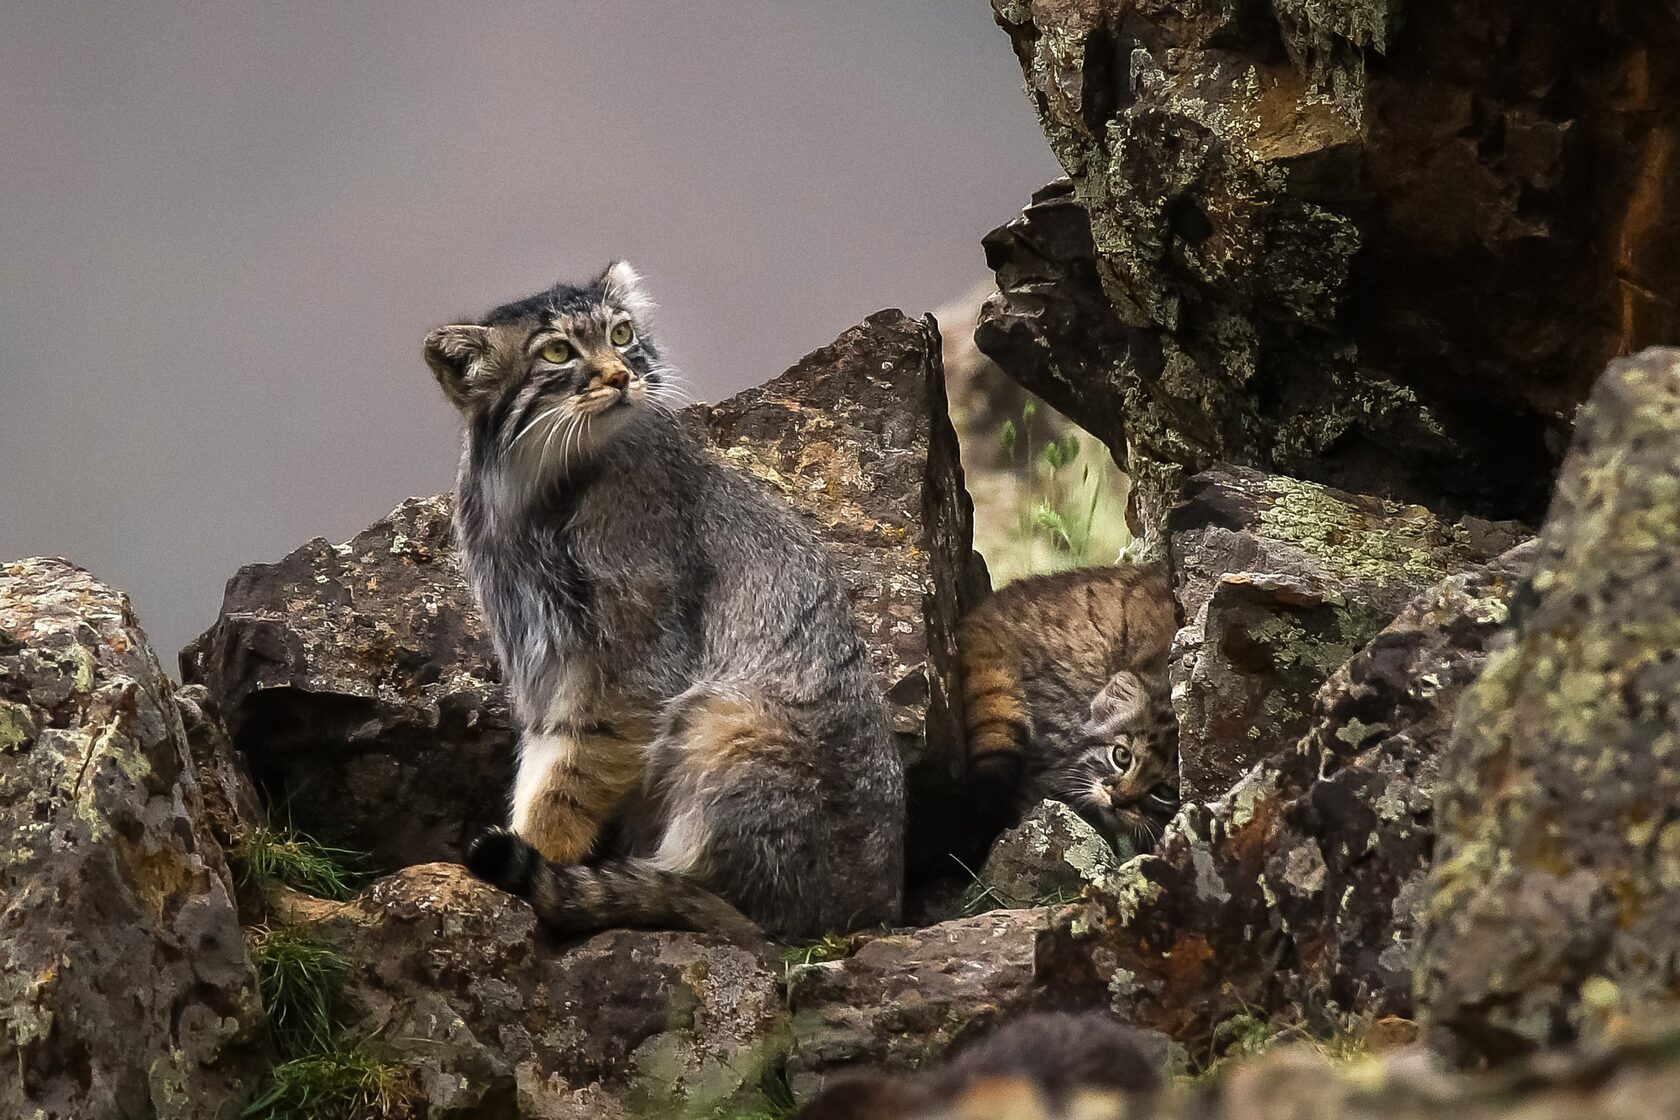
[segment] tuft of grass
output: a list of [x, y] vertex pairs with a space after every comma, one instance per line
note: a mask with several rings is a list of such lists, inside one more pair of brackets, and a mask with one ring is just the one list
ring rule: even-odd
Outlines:
[[379, 1120], [406, 1115], [413, 1088], [405, 1071], [374, 1056], [358, 1045], [294, 1058], [273, 1067], [263, 1090], [247, 1107], [243, 1115], [254, 1120]]
[[296, 1054], [330, 1049], [345, 1020], [343, 989], [350, 970], [349, 963], [332, 944], [305, 929], [284, 925], [251, 930], [250, 946], [263, 1002], [277, 1046], [284, 1054]]
[[291, 828], [280, 829], [261, 826], [250, 829], [244, 836], [235, 854], [241, 869], [239, 885], [263, 898], [269, 898], [277, 886], [286, 886], [323, 899], [342, 901], [352, 897], [367, 878], [369, 857], [365, 853], [329, 846]]
[[1105, 448], [1056, 414], [1028, 400], [1018, 414], [1005, 420], [996, 433], [1001, 470], [983, 487], [978, 476], [970, 475], [971, 486], [981, 487], [976, 497], [976, 545], [986, 557], [997, 585], [1031, 574], [1117, 561], [1133, 542], [1124, 520], [1128, 479], [1114, 466]]
[[785, 975], [790, 974], [795, 967], [843, 959], [851, 954], [855, 946], [853, 938], [829, 933], [820, 940], [808, 944], [788, 947], [781, 953]]
[[1201, 1082], [1212, 1080], [1224, 1068], [1260, 1054], [1278, 1045], [1288, 1043], [1305, 1043], [1334, 1062], [1354, 1062], [1366, 1056], [1370, 1049], [1368, 1036], [1372, 1023], [1368, 1016], [1344, 1016], [1335, 1019], [1334, 1029], [1314, 1031], [1305, 1022], [1284, 1022], [1269, 1020], [1254, 1010], [1247, 1010], [1225, 1019], [1215, 1027], [1212, 1039], [1212, 1058], [1192, 1079]]

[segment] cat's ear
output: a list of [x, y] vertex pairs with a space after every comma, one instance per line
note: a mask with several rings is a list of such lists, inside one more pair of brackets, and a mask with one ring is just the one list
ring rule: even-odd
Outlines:
[[605, 299], [627, 312], [640, 323], [646, 323], [657, 306], [647, 292], [643, 278], [636, 269], [623, 259], [611, 264], [597, 280]]
[[424, 343], [424, 358], [445, 394], [459, 409], [466, 410], [475, 398], [491, 381], [489, 366], [490, 344], [488, 328], [472, 324], [458, 324], [439, 327], [428, 333]]
[[1114, 733], [1138, 728], [1146, 721], [1148, 708], [1148, 692], [1142, 678], [1130, 670], [1122, 670], [1114, 675], [1092, 701], [1090, 717], [1092, 725], [1105, 732]]

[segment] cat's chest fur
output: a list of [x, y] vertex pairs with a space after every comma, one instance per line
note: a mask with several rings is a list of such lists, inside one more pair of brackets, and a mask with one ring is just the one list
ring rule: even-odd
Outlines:
[[681, 600], [686, 573], [678, 555], [660, 546], [670, 527], [652, 525], [645, 510], [597, 485], [554, 496], [517, 519], [463, 518], [461, 534], [474, 587], [505, 670], [518, 715], [529, 725], [595, 717], [608, 710], [652, 706], [683, 686], [687, 676]]

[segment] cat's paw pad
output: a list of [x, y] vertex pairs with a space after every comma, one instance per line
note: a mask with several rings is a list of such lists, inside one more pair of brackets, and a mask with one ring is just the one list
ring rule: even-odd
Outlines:
[[510, 893], [520, 895], [527, 893], [537, 856], [533, 848], [508, 828], [491, 828], [480, 831], [467, 842], [464, 862], [469, 871], [481, 879]]

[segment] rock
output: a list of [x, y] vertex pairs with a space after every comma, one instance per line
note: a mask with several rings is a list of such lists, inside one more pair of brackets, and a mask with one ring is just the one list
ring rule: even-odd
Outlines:
[[263, 1022], [254, 972], [243, 943], [222, 851], [211, 836], [193, 759], [171, 687], [124, 597], [61, 559], [30, 559], [0, 566], [0, 835], [8, 838], [0, 859], [0, 1070], [0, 1115], [55, 1120], [89, 1117], [227, 1118], [237, 1114], [255, 1083], [256, 1038]]
[[1108, 884], [1132, 852], [1116, 853], [1107, 840], [1064, 802], [1046, 800], [1029, 812], [1017, 826], [1003, 833], [994, 844], [979, 877], [987, 901], [1007, 908], [1053, 905], [1077, 896], [1088, 886]]
[[203, 807], [203, 823], [209, 834], [225, 853], [234, 851], [248, 828], [261, 824], [265, 818], [260, 799], [244, 765], [209, 701], [207, 690], [200, 684], [176, 689], [174, 700], [181, 719], [195, 770]]
[[845, 959], [792, 966], [787, 982], [793, 1037], [786, 1077], [796, 1099], [803, 1101], [816, 1094], [831, 1076], [852, 1070], [907, 1070], [935, 1058], [956, 1042], [984, 1031], [1029, 1005], [1032, 998], [1033, 946], [1052, 913], [1045, 909], [998, 911], [869, 940]]
[[1680, 414], [1680, 350], [1653, 350], [1611, 365], [1583, 413], [1541, 537], [1538, 561], [1513, 610], [1514, 642], [1494, 658], [1465, 700], [1441, 774], [1440, 834], [1419, 983], [1433, 1041], [1466, 1058], [1493, 1060], [1603, 1029], [1607, 1023], [1673, 1012], [1680, 984], [1680, 691]]
[[1229, 794], [1210, 805], [1188, 805], [1169, 827], [1155, 854], [1126, 863], [1112, 885], [1062, 914], [1040, 943], [1036, 965], [1038, 982], [1058, 1001], [1088, 1004], [1101, 1000], [1128, 1022], [1166, 1032], [1205, 1060], [1220, 1022], [1242, 1014], [1336, 1030], [1347, 1016], [1410, 1016], [1414, 926], [1431, 849], [1433, 775], [1450, 730], [1457, 700], [1476, 675], [1507, 618], [1507, 605], [1532, 553], [1530, 544], [1476, 571], [1452, 577], [1425, 592], [1324, 685], [1316, 703], [1311, 728], [1298, 744], [1255, 766]]
[[[1680, 1114], [1680, 1065], [1672, 1057], [1680, 1036], [1671, 1026], [1664, 1030], [1647, 1030], [1613, 1048], [1587, 1052], [1553, 1054], [1513, 1077], [1496, 1074], [1451, 1076], [1433, 1065], [1426, 1054], [1412, 1049], [1350, 1063], [1335, 1061], [1307, 1046], [1287, 1046], [1229, 1070], [1211, 1090], [1171, 1103], [1151, 1114], [1163, 1120], [1411, 1120], [1663, 1120]], [[977, 1116], [974, 1120], [1004, 1120], [1000, 1117]]]
[[[1089, 215], [1101, 291], [1124, 327], [1124, 344], [1102, 346], [1099, 357], [1011, 362], [1005, 348], [991, 351], [1011, 374], [1056, 403], [1057, 369], [1080, 369], [1078, 391], [1096, 399], [1068, 412], [1123, 454], [1151, 504], [1165, 505], [1176, 475], [1231, 461], [1402, 500], [1454, 505], [1492, 516], [1534, 518], [1542, 511], [1574, 408], [1589, 390], [1591, 372], [1617, 353], [1680, 335], [1680, 231], [1667, 219], [1680, 201], [1680, 147], [1662, 121], [1680, 109], [1680, 82], [1662, 62], [1680, 52], [1680, 24], [1667, 4], [1624, 4], [1610, 12], [1557, 0], [1459, 5], [1401, 0], [1335, 5], [1289, 0], [1257, 5], [1228, 0], [992, 0], [996, 19], [1010, 37], [1048, 138]], [[1066, 319], [1108, 335], [1106, 319], [1080, 311], [1094, 299], [1085, 262], [1069, 267], [1061, 241], [1046, 255], [1029, 235], [995, 235], [987, 248], [1014, 318]], [[1024, 221], [1033, 230], [1053, 225], [1040, 198]], [[1041, 254], [1052, 258], [1049, 281], [1034, 284]]]
[[755, 951], [700, 935], [619, 930], [607, 932], [561, 951], [543, 941], [528, 905], [475, 880], [455, 864], [414, 865], [377, 882], [348, 904], [314, 904], [292, 917], [339, 947], [356, 965], [351, 994], [364, 1011], [354, 1030], [413, 1072], [429, 1116], [570, 1120], [747, 1114], [776, 1090], [789, 1027], [774, 969]]
[[1102, 290], [1088, 213], [1075, 198], [1071, 182], [1063, 178], [1036, 192], [1021, 216], [983, 238], [987, 262], [996, 274], [998, 291], [984, 303], [973, 337], [978, 348], [1016, 381], [1037, 393], [1061, 413], [1078, 418], [1087, 430], [1123, 457], [1126, 439], [1123, 409], [1115, 407], [1121, 391], [1120, 373], [1128, 339], [1125, 326]]
[[1487, 561], [1526, 536], [1523, 526], [1466, 517], [1451, 523], [1423, 509], [1237, 467], [1221, 466], [1193, 478], [1166, 518], [1167, 551], [1176, 594], [1188, 626], [1178, 635], [1172, 660], [1175, 706], [1180, 721], [1181, 799], [1203, 801], [1221, 797], [1255, 762], [1295, 742], [1312, 725], [1313, 697], [1325, 680], [1419, 593], [1440, 579]]
[[[514, 732], [481, 621], [453, 557], [448, 497], [412, 499], [343, 546], [313, 540], [278, 563], [248, 566], [230, 581], [220, 617], [182, 656], [183, 679], [203, 685], [271, 803], [284, 806], [292, 825], [329, 843], [370, 852], [384, 868], [457, 857], [463, 828], [502, 818], [511, 777]], [[872, 316], [774, 380], [716, 405], [690, 408], [686, 418], [725, 462], [757, 478], [807, 516], [842, 571], [911, 771], [913, 797], [940, 805], [961, 803], [946, 792], [961, 779], [962, 747], [952, 644], [955, 617], [988, 586], [983, 565], [971, 550], [972, 518], [944, 402], [936, 325], [889, 311]]]
[[376, 865], [387, 867], [457, 856], [464, 827], [502, 818], [513, 765], [511, 727], [499, 676], [476, 606], [454, 559], [448, 497], [410, 499], [342, 546], [314, 539], [276, 563], [248, 565], [229, 581], [219, 618], [180, 658], [184, 682], [202, 685], [269, 801], [293, 827], [331, 844], [372, 853]]

